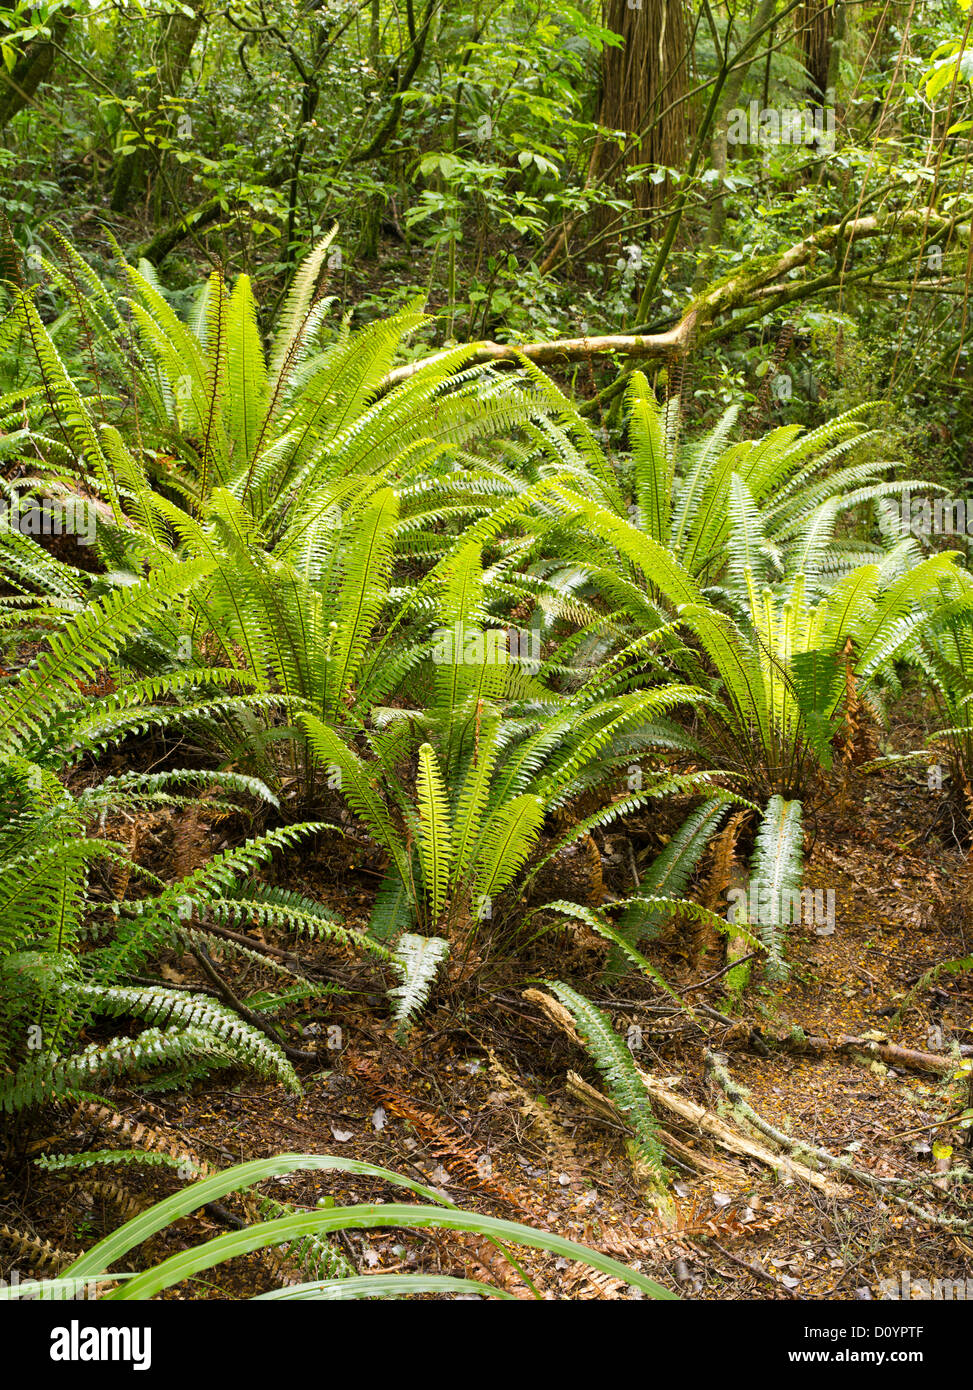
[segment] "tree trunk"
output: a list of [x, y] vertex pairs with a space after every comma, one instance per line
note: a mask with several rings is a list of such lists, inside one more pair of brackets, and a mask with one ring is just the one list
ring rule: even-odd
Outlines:
[[[204, 15], [202, 0], [191, 0], [193, 12], [192, 17], [178, 10], [168, 17], [159, 40], [162, 56], [144, 106], [140, 122], [158, 132], [160, 124], [172, 125], [163, 119], [164, 104], [177, 95], [202, 26]], [[111, 207], [114, 212], [124, 212], [132, 200], [144, 193], [148, 163], [148, 149], [141, 147], [121, 157], [116, 166], [112, 192]]]
[[56, 45], [62, 42], [66, 31], [67, 17], [55, 21], [51, 27], [52, 40], [36, 39], [27, 45], [23, 55], [10, 72], [0, 63], [0, 132], [16, 114], [31, 102], [41, 84], [50, 78], [56, 58]]
[[840, 0], [835, 0], [834, 9], [834, 21], [831, 41], [825, 98], [826, 104], [832, 106], [837, 105], [837, 93], [842, 55], [846, 41], [848, 26], [848, 17], [846, 5]]
[[[609, 131], [624, 132], [626, 145], [625, 165], [618, 172], [639, 165], [679, 167], [684, 159], [689, 124], [684, 97], [689, 86], [690, 58], [683, 0], [604, 0], [605, 25], [625, 40], [622, 46], [606, 46], [603, 52], [599, 123]], [[645, 210], [658, 206], [666, 199], [666, 182], [654, 183], [646, 176], [631, 188], [638, 208]], [[616, 147], [610, 137], [600, 136], [592, 156], [591, 175], [596, 178], [614, 160]]]
[[831, 73], [831, 57], [836, 18], [836, 7], [825, 0], [808, 0], [797, 12], [801, 39], [803, 63], [809, 79], [807, 95], [812, 102], [819, 104], [826, 101]]

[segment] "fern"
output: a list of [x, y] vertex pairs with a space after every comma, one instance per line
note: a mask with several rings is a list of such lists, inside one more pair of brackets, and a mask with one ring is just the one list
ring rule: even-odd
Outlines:
[[449, 953], [449, 943], [440, 937], [425, 937], [406, 932], [397, 940], [391, 962], [401, 977], [401, 983], [388, 992], [395, 1001], [394, 1016], [398, 1024], [396, 1035], [398, 1041], [403, 1042], [410, 1023], [417, 1012], [426, 1004], [440, 965]]
[[[357, 1273], [356, 1268], [335, 1243], [322, 1236], [312, 1232], [278, 1247], [282, 1260], [298, 1267], [307, 1280], [316, 1283], [332, 1283], [354, 1278]], [[279, 1202], [267, 1197], [261, 1197], [257, 1204], [260, 1216], [267, 1220], [275, 1220], [298, 1215], [299, 1209], [291, 1204]]]
[[[637, 948], [643, 940], [657, 932], [665, 914], [643, 902], [646, 894], [664, 898], [679, 897], [685, 894], [691, 877], [711, 838], [717, 832], [728, 809], [728, 801], [722, 797], [711, 799], [690, 814], [641, 877], [639, 899], [626, 905], [616, 925], [619, 936], [628, 944]], [[621, 970], [625, 953], [624, 947], [615, 945], [606, 962], [606, 975], [612, 976]]]
[[[217, 920], [253, 919], [334, 939], [356, 952], [365, 949], [385, 959], [385, 949], [334, 920], [334, 915], [301, 896], [242, 882], [278, 846], [292, 844], [309, 827], [285, 827], [221, 853], [174, 884], [166, 885], [144, 872], [151, 895], [129, 902], [116, 902], [110, 915], [88, 889], [91, 868], [103, 860], [128, 877], [134, 869], [126, 846], [83, 833], [93, 816], [157, 805], [193, 805], [197, 790], [215, 783], [247, 795], [266, 793], [259, 782], [233, 774], [207, 775], [191, 771], [115, 777], [71, 795], [49, 769], [12, 754], [0, 768], [0, 966], [0, 1108], [12, 1113], [56, 1098], [87, 1094], [123, 1076], [138, 1077], [143, 1085], [163, 1084], [216, 1067], [243, 1066], [296, 1089], [296, 1077], [280, 1046], [263, 1031], [213, 999], [159, 986], [134, 988], [120, 981], [125, 972], [140, 968], [161, 945], [228, 950], [273, 973], [290, 974], [276, 959], [214, 935], [183, 912], [186, 904], [199, 911], [209, 906]], [[93, 1015], [143, 1021], [143, 1032], [74, 1050], [80, 1030]], [[93, 943], [83, 949], [93, 913], [101, 921]], [[268, 995], [269, 1008], [279, 1007], [289, 993]], [[207, 803], [211, 811], [236, 805], [213, 798]], [[297, 995], [307, 997], [308, 987], [295, 979]], [[167, 791], [183, 785], [190, 795]]]
[[425, 743], [419, 748], [419, 775], [417, 785], [417, 798], [420, 826], [419, 851], [425, 889], [427, 894], [432, 922], [437, 922], [445, 906], [450, 876], [452, 852], [445, 792], [432, 745]]
[[178, 1157], [174, 1154], [136, 1149], [90, 1150], [69, 1154], [43, 1154], [34, 1160], [35, 1164], [46, 1171], [82, 1171], [96, 1166], [147, 1167], [164, 1167], [180, 1171], [180, 1176], [195, 1176], [197, 1166], [189, 1156]]
[[570, 1013], [588, 1053], [604, 1080], [610, 1095], [633, 1130], [635, 1154], [657, 1178], [664, 1181], [666, 1177], [663, 1152], [658, 1137], [658, 1127], [650, 1105], [646, 1089], [639, 1076], [631, 1052], [615, 1031], [608, 1016], [570, 986], [558, 981], [546, 981], [546, 985]]
[[788, 973], [784, 953], [782, 928], [791, 915], [794, 903], [800, 899], [803, 864], [802, 851], [803, 838], [800, 802], [776, 796], [769, 801], [758, 831], [751, 866], [750, 884], [757, 889], [759, 909], [759, 934], [766, 950], [766, 972], [769, 980], [778, 981], [785, 979]]
[[203, 1030], [177, 1028], [164, 1030], [145, 1029], [136, 1039], [117, 1038], [106, 1044], [91, 1044], [78, 1051], [64, 1054], [52, 1049], [22, 1063], [11, 1075], [0, 1078], [0, 1110], [14, 1112], [49, 1103], [55, 1100], [91, 1094], [91, 1088], [124, 1077], [143, 1074], [158, 1068], [190, 1063], [204, 1057], [210, 1066], [230, 1065], [232, 1061]]

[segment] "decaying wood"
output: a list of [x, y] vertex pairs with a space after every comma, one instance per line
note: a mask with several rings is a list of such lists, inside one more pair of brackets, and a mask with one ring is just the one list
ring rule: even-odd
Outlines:
[[[692, 344], [696, 315], [691, 309], [674, 328], [658, 334], [610, 335], [559, 339], [535, 343], [501, 344], [486, 340], [472, 345], [467, 365], [507, 361], [515, 364], [524, 358], [542, 366], [616, 353], [635, 358], [670, 360], [687, 352]], [[432, 365], [450, 355], [453, 350], [441, 352], [394, 369], [383, 380], [380, 390], [385, 390], [415, 375], [419, 370]]]
[[[728, 1183], [734, 1176], [733, 1170], [727, 1165], [702, 1153], [686, 1144], [667, 1130], [659, 1129], [657, 1137], [665, 1152], [680, 1163], [701, 1173]], [[567, 1089], [569, 1094], [598, 1116], [614, 1125], [626, 1126], [625, 1115], [612, 1101], [587, 1083], [575, 1072], [567, 1071]]]
[[879, 1042], [867, 1037], [858, 1038], [841, 1036], [836, 1041], [836, 1045], [843, 1050], [857, 1048], [875, 1055], [890, 1066], [909, 1070], [933, 1072], [942, 1075], [948, 1074], [953, 1071], [956, 1065], [955, 1061], [948, 1057], [906, 1048], [886, 1042]]
[[[635, 1175], [642, 1188], [645, 1198], [660, 1220], [667, 1225], [673, 1225], [676, 1219], [676, 1210], [671, 1196], [659, 1173], [649, 1166], [632, 1141], [627, 1140], [626, 1145]], [[577, 1031], [570, 1013], [559, 1001], [542, 991], [531, 988], [523, 991], [523, 997], [535, 1005], [558, 1027], [580, 1046], [584, 1046], [583, 1041]]]
[[708, 1050], [704, 1056], [709, 1075], [724, 1093], [739, 1118], [765, 1135], [780, 1147], [799, 1153], [810, 1161], [878, 1194], [885, 1200], [892, 1202], [929, 1224], [966, 1232], [973, 1228], [973, 1224], [963, 1218], [930, 1211], [905, 1196], [901, 1189], [910, 1185], [902, 1179], [881, 1179], [820, 1147], [806, 1141], [797, 1140], [777, 1128], [761, 1117], [747, 1102], [744, 1089], [734, 1082], [725, 1068], [725, 1060]]
[[636, 1069], [652, 1101], [675, 1114], [703, 1133], [707, 1134], [721, 1147], [732, 1153], [750, 1158], [775, 1171], [778, 1175], [799, 1180], [831, 1197], [841, 1196], [845, 1189], [793, 1158], [773, 1151], [743, 1133], [703, 1106], [672, 1091], [640, 1068]]
[[[791, 1157], [774, 1153], [763, 1145], [733, 1128], [719, 1117], [701, 1105], [678, 1095], [636, 1065], [636, 1070], [652, 1101], [691, 1124], [697, 1130], [708, 1135], [723, 1148], [733, 1153], [754, 1159], [782, 1175], [800, 1180], [829, 1196], [840, 1196], [843, 1189]], [[564, 1031], [572, 1040], [584, 1046], [568, 1010], [557, 1000], [537, 989], [529, 989], [523, 992], [523, 998], [537, 1005], [549, 1020]]]
[[765, 1052], [769, 1043], [773, 1049], [801, 1054], [825, 1055], [837, 1052], [862, 1052], [875, 1057], [894, 1068], [944, 1075], [951, 1073], [957, 1064], [950, 1057], [905, 1048], [889, 1042], [880, 1034], [870, 1032], [860, 1036], [840, 1035], [832, 1039], [821, 1036], [797, 1034], [769, 1035], [752, 1031], [750, 1042]]
[[543, 991], [531, 988], [522, 991], [522, 997], [527, 1001], [536, 1005], [547, 1018], [568, 1035], [571, 1040], [583, 1048], [584, 1044], [575, 1027], [573, 1019], [568, 1009], [552, 996]]

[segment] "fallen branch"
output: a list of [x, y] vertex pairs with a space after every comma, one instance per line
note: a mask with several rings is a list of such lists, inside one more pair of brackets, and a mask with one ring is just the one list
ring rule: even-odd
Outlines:
[[[818, 292], [824, 284], [837, 283], [843, 278], [840, 263], [829, 275], [813, 277], [804, 285], [789, 278], [792, 272], [812, 264], [820, 253], [832, 251], [849, 243], [882, 235], [918, 233], [924, 246], [959, 231], [969, 235], [969, 227], [959, 228], [957, 220], [902, 210], [881, 216], [873, 215], [826, 225], [778, 254], [757, 258], [692, 299], [676, 325], [663, 332], [559, 339], [543, 342], [506, 344], [484, 341], [470, 344], [469, 364], [528, 360], [542, 366], [614, 354], [667, 363], [686, 355], [693, 346], [734, 336], [741, 326], [749, 326], [752, 318], [747, 314], [745, 323], [731, 317], [735, 311], [749, 307], [761, 318], [779, 307]], [[448, 355], [441, 352], [392, 370], [380, 385], [381, 393]], [[874, 266], [876, 274], [886, 269], [887, 257]]]
[[948, 1075], [955, 1069], [956, 1062], [950, 1057], [906, 1048], [890, 1043], [881, 1034], [871, 1033], [859, 1036], [841, 1035], [833, 1039], [821, 1036], [797, 1034], [766, 1035], [752, 1029], [749, 1042], [756, 1050], [766, 1052], [769, 1048], [798, 1054], [825, 1055], [841, 1052], [859, 1051], [878, 1058], [890, 1066], [906, 1070]]
[[[636, 1070], [651, 1100], [690, 1123], [695, 1128], [708, 1135], [722, 1147], [733, 1153], [754, 1159], [780, 1174], [803, 1181], [829, 1196], [841, 1196], [842, 1189], [818, 1173], [789, 1157], [773, 1153], [762, 1144], [735, 1130], [719, 1117], [699, 1104], [679, 1096], [664, 1086], [648, 1073], [636, 1066]], [[532, 988], [524, 991], [524, 998], [538, 1006], [549, 1020], [564, 1031], [578, 1046], [584, 1046], [569, 1012], [560, 1002], [542, 991]]]
[[651, 1099], [711, 1137], [721, 1147], [732, 1153], [753, 1159], [782, 1176], [799, 1180], [831, 1197], [841, 1196], [844, 1189], [793, 1158], [776, 1153], [731, 1126], [727, 1122], [705, 1107], [670, 1090], [655, 1078], [638, 1067], [640, 1077]]
[[[676, 1211], [667, 1183], [667, 1175], [657, 1167], [647, 1163], [634, 1138], [626, 1138], [626, 1147], [636, 1179], [642, 1187], [646, 1200], [661, 1222], [669, 1226], [676, 1224]], [[538, 989], [529, 988], [523, 991], [523, 997], [529, 1002], [535, 1004], [548, 1019], [565, 1032], [580, 1048], [585, 1049], [585, 1041], [577, 1031], [571, 1013], [559, 1000]], [[593, 1096], [600, 1102], [603, 1098], [593, 1087], [588, 1102]]]
[[929, 1224], [965, 1231], [973, 1230], [973, 1223], [963, 1219], [930, 1212], [892, 1189], [896, 1185], [905, 1185], [904, 1180], [898, 1179], [881, 1180], [864, 1170], [816, 1145], [794, 1139], [759, 1116], [746, 1101], [744, 1091], [730, 1077], [722, 1061], [710, 1051], [704, 1055], [710, 1078], [720, 1087], [738, 1117], [780, 1146], [819, 1166], [827, 1168], [893, 1202]]
[[[469, 366], [491, 362], [511, 362], [515, 365], [525, 358], [539, 365], [547, 365], [615, 353], [632, 357], [668, 360], [685, 354], [692, 345], [696, 314], [691, 309], [675, 327], [662, 333], [600, 336], [552, 340], [544, 342], [509, 344], [481, 341], [470, 345]], [[450, 355], [453, 349], [440, 352], [394, 369], [383, 379], [379, 391], [387, 390]]]
[[269, 1022], [260, 1015], [249, 1009], [236, 995], [227, 981], [220, 975], [208, 953], [201, 945], [192, 949], [192, 954], [223, 1000], [247, 1022], [260, 1031], [279, 1047], [291, 1061], [319, 1061], [317, 1052], [309, 1052], [291, 1047], [278, 1036]]
[[180, 242], [215, 222], [223, 215], [232, 216], [234, 208], [246, 206], [242, 200], [232, 200], [232, 205], [228, 206], [225, 195], [217, 194], [206, 198], [175, 221], [160, 229], [149, 239], [138, 246], [134, 254], [136, 259], [146, 259], [157, 268]]
[[[673, 1159], [682, 1165], [724, 1182], [731, 1180], [736, 1175], [728, 1165], [701, 1153], [667, 1131], [659, 1129], [658, 1138], [665, 1152]], [[586, 1082], [575, 1072], [567, 1071], [567, 1092], [602, 1120], [629, 1130], [624, 1114], [614, 1102]]]

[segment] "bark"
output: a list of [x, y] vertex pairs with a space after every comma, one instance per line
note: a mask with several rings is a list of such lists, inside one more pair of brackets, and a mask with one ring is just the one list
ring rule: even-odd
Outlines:
[[707, 1108], [670, 1090], [650, 1074], [637, 1067], [640, 1077], [652, 1101], [690, 1124], [696, 1129], [710, 1137], [722, 1148], [739, 1156], [753, 1159], [781, 1176], [797, 1179], [831, 1197], [843, 1195], [844, 1188], [796, 1159], [773, 1151], [736, 1128]]
[[[686, 352], [691, 344], [694, 319], [690, 314], [674, 328], [665, 333], [652, 335], [612, 335], [601, 337], [563, 339], [524, 344], [499, 344], [487, 340], [471, 345], [470, 364], [505, 361], [515, 364], [524, 357], [540, 365], [548, 365], [614, 353], [659, 360], [669, 360]], [[387, 389], [412, 376], [421, 368], [449, 355], [449, 350], [395, 369], [387, 375], [382, 384], [382, 389]]]
[[[652, 1207], [658, 1219], [665, 1225], [674, 1225], [676, 1221], [676, 1208], [668, 1190], [665, 1175], [648, 1165], [635, 1146], [634, 1139], [626, 1144], [636, 1177], [639, 1182], [648, 1205]], [[540, 990], [529, 988], [523, 991], [523, 998], [530, 1003], [535, 1004], [550, 1021], [565, 1032], [574, 1043], [583, 1046], [570, 1013], [557, 999]], [[592, 1088], [588, 1088], [587, 1098], [589, 1105], [593, 1098], [600, 1099], [599, 1093]], [[575, 1089], [576, 1094], [583, 1091], [586, 1085], [577, 1078]]]
[[814, 1144], [796, 1139], [767, 1122], [749, 1105], [743, 1092], [730, 1077], [720, 1056], [708, 1051], [704, 1058], [709, 1079], [724, 1092], [737, 1120], [763, 1134], [775, 1144], [816, 1164], [879, 1195], [883, 1200], [892, 1202], [931, 1225], [969, 1232], [972, 1223], [963, 1218], [941, 1214], [925, 1208], [903, 1195], [902, 1189], [910, 1186], [908, 1181], [894, 1178], [883, 1180]]
[[770, 1042], [774, 1050], [818, 1056], [844, 1052], [861, 1053], [876, 1057], [892, 1068], [928, 1073], [943, 1076], [953, 1072], [957, 1064], [951, 1057], [901, 1047], [875, 1035], [840, 1035], [834, 1038], [810, 1035], [800, 1036], [785, 1035], [773, 1036], [752, 1033], [750, 1041], [755, 1050], [767, 1053], [766, 1043]]
[[[684, 157], [688, 130], [685, 104], [680, 101], [689, 87], [688, 40], [683, 0], [639, 0], [634, 6], [627, 0], [605, 0], [605, 25], [625, 40], [623, 46], [606, 46], [603, 51], [599, 124], [611, 131], [624, 131], [627, 138], [625, 164], [620, 171], [638, 165], [681, 166]], [[643, 179], [632, 188], [637, 207], [644, 210], [660, 205], [666, 197], [666, 184]], [[591, 176], [596, 179], [614, 159], [615, 146], [611, 140], [600, 136], [591, 160]]]
[[[165, 124], [162, 114], [165, 101], [177, 96], [203, 23], [204, 15], [203, 0], [191, 0], [193, 16], [177, 11], [167, 18], [160, 42], [162, 57], [142, 114], [141, 123], [158, 129], [159, 123]], [[110, 208], [116, 212], [124, 212], [132, 200], [144, 192], [150, 157], [149, 150], [141, 146], [129, 154], [122, 156], [116, 167]]]
[[836, 106], [841, 63], [848, 32], [848, 15], [846, 5], [840, 0], [835, 0], [833, 30], [831, 38], [830, 51], [825, 93], [825, 104], [832, 107]]
[[[666, 1130], [659, 1130], [658, 1138], [664, 1150], [675, 1162], [712, 1178], [726, 1182], [731, 1181], [737, 1175], [729, 1165], [700, 1152]], [[613, 1125], [626, 1126], [627, 1122], [624, 1114], [613, 1102], [587, 1083], [575, 1072], [567, 1071], [567, 1093], [586, 1107], [592, 1114]]]
[[798, 12], [798, 22], [801, 32], [803, 62], [809, 81], [807, 96], [813, 102], [826, 101], [831, 71], [831, 56], [836, 20], [835, 7], [826, 0], [809, 0]]
[[389, 113], [373, 139], [365, 148], [352, 156], [348, 163], [357, 164], [370, 161], [380, 155], [391, 138], [398, 130], [404, 105], [404, 98], [423, 60], [434, 20], [439, 12], [440, 0], [428, 0], [417, 28], [412, 0], [407, 0], [406, 14], [409, 39], [409, 46], [406, 51], [404, 67], [400, 71], [397, 64], [391, 75], [394, 83], [392, 103]]
[[2, 131], [14, 116], [25, 107], [31, 104], [41, 84], [49, 80], [54, 67], [58, 45], [65, 37], [67, 22], [66, 16], [57, 20], [51, 25], [51, 39], [37, 39], [28, 44], [23, 55], [15, 65], [13, 71], [9, 73], [0, 63], [0, 131]]

